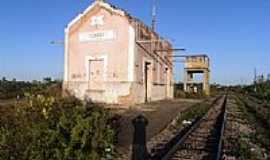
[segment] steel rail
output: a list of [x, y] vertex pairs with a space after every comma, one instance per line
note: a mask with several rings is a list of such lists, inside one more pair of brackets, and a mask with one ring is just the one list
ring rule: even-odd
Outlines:
[[225, 100], [223, 104], [223, 108], [222, 108], [223, 110], [222, 115], [223, 113], [222, 120], [222, 124], [221, 129], [219, 134], [219, 138], [218, 147], [214, 160], [221, 160], [222, 154], [222, 149], [224, 133], [226, 123], [227, 117], [226, 107], [227, 101], [227, 97], [226, 95]]
[[181, 135], [181, 138], [165, 153], [158, 158], [154, 156], [155, 158], [152, 159], [168, 160], [173, 156], [181, 145], [187, 140], [188, 136], [196, 130], [203, 121], [204, 120], [208, 117], [209, 112], [212, 107], [215, 107], [216, 103], [221, 99], [224, 98], [224, 99], [221, 105], [222, 105], [222, 111], [218, 114], [222, 114], [222, 123], [220, 131], [219, 140], [215, 154], [215, 159], [213, 160], [220, 160], [220, 159], [222, 152], [222, 142], [225, 125], [226, 117], [226, 106], [227, 96], [225, 95], [226, 96], [222, 96], [215, 99], [214, 101], [211, 105], [211, 107], [207, 113], [199, 119], [197, 120], [190, 126], [189, 127], [185, 133]]

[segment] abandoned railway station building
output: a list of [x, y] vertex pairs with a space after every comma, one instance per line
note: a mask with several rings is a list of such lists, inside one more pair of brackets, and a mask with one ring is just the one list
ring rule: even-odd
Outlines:
[[148, 27], [138, 19], [131, 16], [125, 11], [103, 1], [94, 1], [87, 9], [68, 24], [65, 30], [65, 55], [64, 80], [63, 85], [64, 89], [79, 98], [93, 100], [91, 101], [113, 104], [133, 104], [159, 100], [173, 98], [173, 80], [172, 45], [154, 31], [152, 27]]

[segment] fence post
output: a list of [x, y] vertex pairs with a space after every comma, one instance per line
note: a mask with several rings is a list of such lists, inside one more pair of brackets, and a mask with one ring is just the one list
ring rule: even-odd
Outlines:
[[132, 122], [134, 127], [133, 143], [132, 150], [132, 160], [147, 160], [149, 157], [147, 150], [146, 141], [146, 127], [148, 123], [148, 120], [142, 115], [140, 115], [134, 119], [133, 120]]

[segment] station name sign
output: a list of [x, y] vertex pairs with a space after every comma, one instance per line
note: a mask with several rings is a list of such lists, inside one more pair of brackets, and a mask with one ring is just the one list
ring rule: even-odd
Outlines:
[[79, 38], [80, 42], [96, 41], [100, 41], [111, 40], [115, 39], [116, 36], [114, 31], [112, 30], [108, 30], [106, 31], [101, 31], [87, 32], [79, 33]]

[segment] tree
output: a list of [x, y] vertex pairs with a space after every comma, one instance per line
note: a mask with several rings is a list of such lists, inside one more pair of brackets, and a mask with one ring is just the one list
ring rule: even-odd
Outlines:
[[52, 82], [52, 78], [48, 77], [44, 77], [46, 78], [43, 78], [43, 82], [46, 84], [50, 84]]
[[3, 76], [2, 81], [6, 82], [4, 81], [7, 81], [6, 77], [4, 77]]

